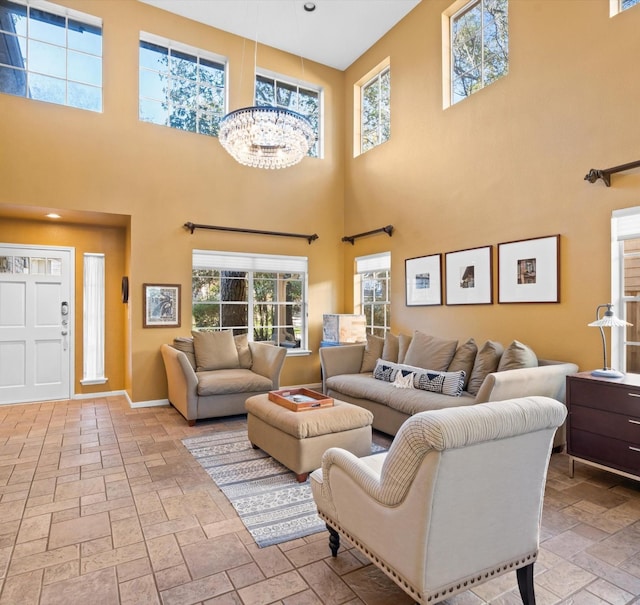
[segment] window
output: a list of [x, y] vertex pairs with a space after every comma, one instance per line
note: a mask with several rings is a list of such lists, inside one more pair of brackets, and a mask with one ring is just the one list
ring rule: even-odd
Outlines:
[[108, 380], [104, 377], [105, 349], [105, 259], [104, 254], [94, 253], [85, 253], [84, 257], [83, 284], [83, 377], [81, 384], [103, 384]]
[[390, 330], [390, 252], [378, 254], [356, 258], [356, 286], [355, 290], [356, 296], [354, 307], [357, 313], [365, 315], [367, 332], [382, 337]]
[[359, 107], [359, 119], [355, 120], [359, 134], [356, 146], [361, 154], [389, 140], [390, 136], [390, 69], [389, 58], [376, 68], [374, 75], [368, 74], [361, 82], [356, 85], [360, 100]]
[[139, 81], [139, 120], [192, 132], [213, 136], [217, 136], [220, 121], [226, 112], [226, 62], [224, 58], [193, 48], [146, 34], [141, 34], [139, 57], [140, 66]]
[[632, 7], [636, 5], [640, 4], [640, 0], [610, 0], [610, 16], [612, 17], [619, 13]]
[[272, 342], [280, 346], [299, 351], [307, 349], [307, 257], [231, 253], [200, 250], [194, 250], [192, 257], [192, 305], [193, 329], [204, 330], [232, 329], [235, 335], [247, 332], [249, 340]]
[[471, 2], [457, 2], [443, 14], [443, 23], [448, 25], [448, 36], [444, 36], [451, 51], [442, 53], [448, 63], [445, 79], [450, 85], [445, 94], [445, 107], [456, 103], [483, 88], [508, 73], [508, 0], [475, 0]]
[[256, 74], [255, 91], [255, 105], [281, 107], [294, 111], [308, 118], [316, 135], [316, 141], [307, 154], [312, 157], [321, 157], [320, 143], [321, 139], [320, 135], [321, 95], [319, 90], [315, 90], [308, 85], [302, 85], [289, 81], [284, 81], [274, 74]]
[[0, 92], [97, 112], [102, 112], [102, 24], [100, 19], [45, 2], [39, 2], [36, 8], [21, 2], [0, 0]]
[[640, 374], [640, 206], [612, 212], [612, 301], [615, 315], [633, 324], [624, 328], [611, 329], [612, 366], [627, 372]]

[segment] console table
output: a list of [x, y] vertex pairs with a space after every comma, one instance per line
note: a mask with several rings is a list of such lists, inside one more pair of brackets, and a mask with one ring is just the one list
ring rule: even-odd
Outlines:
[[627, 375], [621, 378], [608, 378], [594, 377], [588, 372], [567, 376], [566, 402], [568, 410], [567, 427], [567, 452], [570, 458], [569, 474], [572, 478], [574, 474], [575, 460], [640, 481], [640, 375]]

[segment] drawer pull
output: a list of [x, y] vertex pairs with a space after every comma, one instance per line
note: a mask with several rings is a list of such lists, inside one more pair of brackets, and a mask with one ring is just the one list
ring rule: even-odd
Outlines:
[[632, 397], [640, 398], [640, 393], [628, 393], [629, 396]]
[[628, 418], [628, 422], [633, 424], [640, 425], [640, 421], [629, 419]]
[[629, 446], [629, 449], [633, 451], [640, 452], [640, 448], [635, 447], [631, 446]]

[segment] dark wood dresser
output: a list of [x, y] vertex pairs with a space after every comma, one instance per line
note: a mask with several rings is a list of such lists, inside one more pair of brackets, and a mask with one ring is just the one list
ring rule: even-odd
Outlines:
[[594, 377], [587, 371], [567, 377], [566, 404], [568, 409], [567, 428], [567, 452], [570, 457], [570, 476], [573, 477], [575, 460], [584, 462], [640, 481], [640, 375], [627, 375], [621, 378], [608, 378]]

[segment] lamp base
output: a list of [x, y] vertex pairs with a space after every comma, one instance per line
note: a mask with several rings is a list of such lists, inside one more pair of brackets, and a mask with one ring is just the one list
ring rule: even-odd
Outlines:
[[623, 377], [624, 375], [623, 373], [617, 370], [608, 368], [609, 369], [598, 369], [591, 371], [591, 375], [600, 377], [617, 378]]

